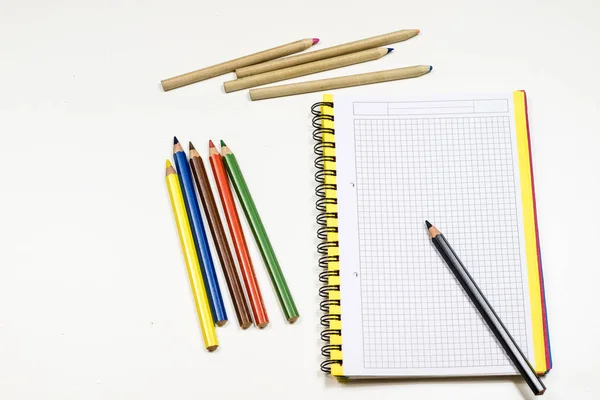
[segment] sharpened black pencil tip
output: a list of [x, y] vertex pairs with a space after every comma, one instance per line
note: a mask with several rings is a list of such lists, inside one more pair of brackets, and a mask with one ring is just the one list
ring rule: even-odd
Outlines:
[[425, 223], [428, 229], [432, 227], [432, 224], [427, 220], [426, 219]]
[[178, 139], [174, 136], [174, 140], [173, 144], [175, 145], [179, 143]]

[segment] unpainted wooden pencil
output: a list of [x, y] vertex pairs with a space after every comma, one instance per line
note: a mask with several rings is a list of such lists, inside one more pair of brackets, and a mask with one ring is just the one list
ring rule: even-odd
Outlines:
[[249, 90], [251, 100], [260, 100], [286, 96], [350, 87], [403, 79], [414, 78], [428, 73], [432, 70], [431, 66], [422, 65], [374, 72], [306, 82], [253, 89]]
[[313, 62], [250, 76], [230, 81], [224, 83], [224, 89], [226, 93], [276, 82], [329, 70], [379, 59], [392, 51], [392, 48], [376, 48]]
[[320, 41], [316, 38], [300, 40], [280, 46], [256, 53], [191, 72], [160, 81], [164, 91], [167, 91], [231, 72], [239, 68], [260, 63], [303, 51]]
[[316, 61], [347, 54], [400, 42], [407, 40], [419, 34], [419, 29], [408, 29], [406, 30], [401, 30], [381, 35], [331, 47], [320, 50], [308, 52], [304, 54], [292, 56], [270, 61], [255, 65], [237, 68], [235, 72], [238, 78], [242, 78], [248, 76]]

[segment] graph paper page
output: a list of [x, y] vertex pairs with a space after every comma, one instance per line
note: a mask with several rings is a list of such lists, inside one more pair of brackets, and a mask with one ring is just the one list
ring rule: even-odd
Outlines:
[[334, 97], [340, 244], [342, 331], [344, 374], [348, 376], [429, 376], [511, 374], [517, 373], [504, 351], [430, 241], [424, 222], [426, 218], [443, 232], [525, 354], [533, 360], [533, 343], [525, 251], [521, 196], [512, 93], [470, 96], [458, 95], [404, 99], [399, 97], [355, 98], [340, 96]]

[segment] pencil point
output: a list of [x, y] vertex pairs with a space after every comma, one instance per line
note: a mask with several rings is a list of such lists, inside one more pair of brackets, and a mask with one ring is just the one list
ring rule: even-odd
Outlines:
[[194, 150], [195, 150], [195, 148], [190, 140], [189, 145], [189, 151]]
[[209, 148], [215, 148], [215, 146], [212, 140], [209, 140]]
[[388, 51], [387, 54], [391, 53], [394, 49], [392, 48], [387, 48]]
[[428, 229], [432, 227], [432, 224], [427, 220], [426, 219], [425, 223]]
[[432, 66], [429, 66], [430, 69], [429, 70], [430, 73], [433, 68]]
[[420, 33], [420, 29], [415, 29], [417, 35], [418, 34]]
[[165, 176], [173, 175], [177, 173], [176, 172], [171, 163], [167, 158], [166, 163], [166, 167]]
[[227, 146], [223, 140], [221, 138], [220, 143], [221, 147], [226, 147]]
[[173, 153], [183, 152], [184, 151], [182, 146], [178, 139], [175, 136], [174, 138]]
[[313, 38], [312, 41], [313, 41], [313, 45], [317, 44], [320, 40], [319, 38]]

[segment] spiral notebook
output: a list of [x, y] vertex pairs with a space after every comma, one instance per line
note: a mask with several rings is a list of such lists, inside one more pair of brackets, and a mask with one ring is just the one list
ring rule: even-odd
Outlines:
[[511, 93], [412, 97], [390, 96], [337, 96], [325, 95], [322, 102], [313, 105], [317, 180], [320, 267], [322, 323], [324, 340], [322, 369], [337, 377], [366, 378], [509, 375], [518, 373], [486, 324], [430, 242], [423, 220], [428, 219], [442, 230], [537, 372], [542, 375], [551, 369], [551, 361], [537, 224], [525, 91]]

